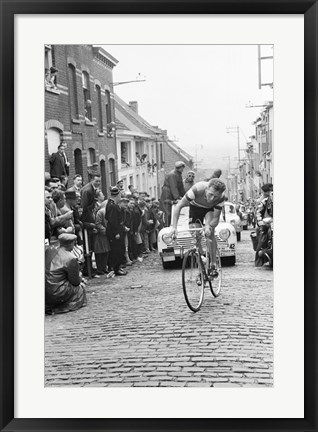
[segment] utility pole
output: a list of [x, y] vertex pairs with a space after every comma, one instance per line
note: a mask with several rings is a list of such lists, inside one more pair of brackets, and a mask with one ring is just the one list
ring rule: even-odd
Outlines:
[[237, 135], [238, 154], [238, 164], [240, 164], [240, 137], [239, 126], [235, 126], [237, 127], [226, 127], [226, 132], [229, 133], [236, 133]]
[[271, 86], [269, 87], [273, 88], [273, 82], [269, 83], [262, 83], [262, 63], [260, 63], [264, 60], [273, 60], [273, 56], [261, 56], [261, 45], [258, 45], [258, 71], [259, 85], [259, 89], [261, 89], [263, 85], [264, 86]]

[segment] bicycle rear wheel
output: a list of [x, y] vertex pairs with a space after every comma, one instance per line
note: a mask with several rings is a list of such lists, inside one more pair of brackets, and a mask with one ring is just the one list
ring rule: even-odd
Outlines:
[[222, 272], [221, 259], [219, 249], [217, 249], [216, 258], [216, 268], [218, 275], [218, 276], [213, 278], [210, 284], [211, 291], [214, 297], [218, 297], [219, 296], [221, 292], [222, 282]]
[[193, 312], [197, 312], [200, 308], [202, 304], [204, 295], [204, 278], [203, 274], [202, 267], [199, 255], [196, 251], [190, 249], [185, 255], [183, 259], [182, 270], [182, 280], [183, 290], [186, 302], [188, 306]]

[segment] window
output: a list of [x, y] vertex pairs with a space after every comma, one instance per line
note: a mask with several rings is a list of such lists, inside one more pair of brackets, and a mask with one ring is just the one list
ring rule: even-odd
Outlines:
[[82, 156], [82, 152], [80, 149], [76, 149], [74, 152], [75, 168], [75, 172], [76, 174], [80, 174], [83, 178], [83, 173]]
[[130, 142], [128, 141], [123, 141], [120, 143], [121, 147], [121, 164], [128, 166], [130, 165]]
[[160, 150], [160, 168], [163, 168], [164, 162], [163, 149], [163, 145], [164, 144], [160, 143], [159, 152]]
[[106, 100], [105, 107], [106, 113], [107, 131], [107, 135], [108, 137], [112, 137], [114, 136], [115, 128], [115, 124], [112, 120], [111, 109], [111, 103], [110, 92], [106, 90], [105, 95]]
[[92, 105], [90, 93], [90, 85], [89, 74], [86, 72], [82, 72], [82, 81], [84, 100], [84, 105], [85, 119], [89, 121], [92, 121], [92, 110], [91, 105]]
[[106, 102], [105, 106], [106, 110], [106, 118], [107, 124], [111, 123], [112, 122], [111, 111], [110, 94], [109, 90], [108, 92], [107, 90], [105, 93], [106, 98]]
[[87, 158], [87, 162], [88, 166], [92, 166], [95, 162], [96, 164], [96, 158], [95, 149], [91, 148], [88, 149]]
[[112, 158], [110, 158], [109, 161], [109, 171], [110, 185], [112, 186], [116, 185], [115, 170], [115, 160]]
[[97, 98], [98, 108], [98, 128], [100, 133], [103, 133], [103, 128], [102, 111], [102, 102], [101, 89], [99, 85], [96, 85]]
[[69, 87], [70, 100], [71, 110], [71, 115], [72, 119], [78, 119], [79, 117], [78, 101], [77, 92], [76, 70], [73, 64], [69, 64], [68, 67]]
[[138, 165], [142, 164], [145, 160], [147, 156], [144, 152], [144, 141], [136, 141], [136, 164]]
[[55, 67], [55, 61], [54, 46], [52, 45], [45, 45], [45, 88], [51, 90], [56, 93], [59, 93], [57, 87], [57, 70]]
[[51, 128], [47, 131], [48, 151], [48, 152], [50, 155], [57, 152], [58, 150], [58, 146], [60, 145], [61, 141], [61, 135], [59, 130], [55, 128]]

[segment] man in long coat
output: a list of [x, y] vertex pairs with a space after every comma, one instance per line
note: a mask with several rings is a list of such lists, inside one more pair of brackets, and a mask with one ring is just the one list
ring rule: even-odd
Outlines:
[[67, 167], [65, 157], [65, 146], [62, 142], [58, 147], [58, 151], [57, 152], [52, 154], [49, 160], [50, 166], [50, 174], [52, 178], [56, 177], [59, 178], [62, 176], [67, 176]]
[[161, 209], [165, 212], [166, 216], [166, 226], [170, 226], [171, 220], [171, 214], [172, 206], [176, 201], [180, 199], [184, 196], [185, 192], [182, 176], [182, 173], [185, 167], [185, 163], [181, 161], [175, 162], [175, 169], [170, 172], [166, 175], [162, 189], [160, 200]]

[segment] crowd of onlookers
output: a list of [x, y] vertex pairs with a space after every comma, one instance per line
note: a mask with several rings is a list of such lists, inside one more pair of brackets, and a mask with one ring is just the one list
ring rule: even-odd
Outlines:
[[[75, 175], [73, 187], [67, 188], [63, 179], [47, 177], [45, 184], [45, 236], [47, 245], [57, 244], [59, 235], [65, 233], [70, 233], [76, 235], [76, 245], [82, 247], [86, 258], [83, 262], [83, 275], [88, 276], [90, 271], [92, 276], [106, 274], [112, 270], [118, 275], [126, 274], [124, 267], [129, 266], [136, 261], [142, 261], [144, 256], [157, 249], [157, 236], [160, 229], [164, 227], [165, 221], [164, 214], [159, 208], [159, 201], [151, 197], [145, 192], [139, 192], [130, 184], [128, 191], [123, 191], [123, 181], [118, 181], [117, 185], [110, 188], [109, 198], [105, 199], [104, 195], [100, 188], [100, 174], [93, 174], [90, 182], [82, 188], [82, 176]], [[95, 257], [96, 267], [92, 265], [92, 257]]]

